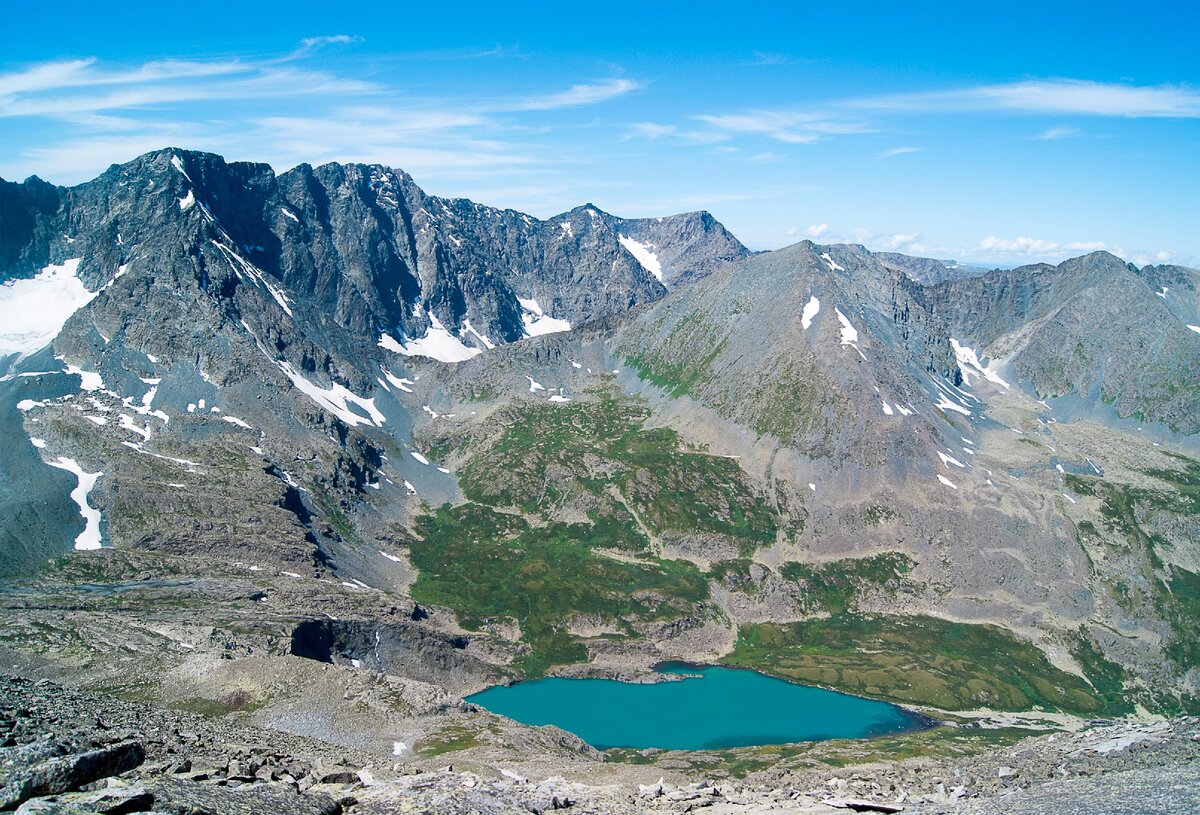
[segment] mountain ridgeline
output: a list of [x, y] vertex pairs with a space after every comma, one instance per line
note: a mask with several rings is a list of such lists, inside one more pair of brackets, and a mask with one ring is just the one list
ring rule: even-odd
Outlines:
[[[284, 654], [386, 672], [460, 696], [501, 680], [552, 673], [643, 677], [661, 660], [720, 661], [938, 711], [1057, 711], [1081, 717], [1197, 708], [1200, 621], [1200, 461], [1200, 272], [1176, 266], [1135, 267], [1107, 253], [1001, 271], [810, 241], [753, 254], [707, 212], [624, 220], [588, 203], [550, 219], [425, 194], [406, 173], [377, 165], [301, 165], [287, 172], [174, 148], [147, 154], [76, 187], [0, 181], [0, 573], [42, 598], [0, 618], [0, 652], [62, 650], [88, 680], [109, 687], [125, 663], [101, 647], [111, 626], [152, 639], [129, 653], [167, 670], [195, 660]], [[113, 620], [111, 598], [87, 584], [123, 593], [126, 616]], [[157, 641], [165, 626], [185, 637], [190, 651]], [[69, 634], [54, 613], [71, 608]]]

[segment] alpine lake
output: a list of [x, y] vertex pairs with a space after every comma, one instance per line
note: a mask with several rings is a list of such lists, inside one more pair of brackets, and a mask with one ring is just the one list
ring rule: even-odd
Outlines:
[[547, 678], [491, 687], [465, 699], [489, 711], [533, 726], [554, 725], [578, 736], [597, 749], [624, 748], [678, 750], [718, 749], [836, 739], [860, 739], [918, 730], [930, 725], [926, 717], [891, 704], [785, 681], [749, 670], [666, 662], [655, 669], [661, 674], [682, 676], [676, 680], [641, 684], [602, 679]]

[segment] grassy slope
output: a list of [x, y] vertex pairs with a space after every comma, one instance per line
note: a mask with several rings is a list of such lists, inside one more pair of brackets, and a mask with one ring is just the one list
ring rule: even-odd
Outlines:
[[[689, 562], [654, 558], [642, 527], [653, 533], [699, 534], [734, 542], [747, 553], [777, 537], [774, 514], [734, 461], [683, 449], [673, 430], [643, 428], [649, 411], [637, 404], [603, 395], [581, 403], [522, 406], [503, 416], [504, 428], [473, 456], [463, 471], [462, 485], [469, 502], [458, 507], [443, 506], [419, 521], [410, 554], [420, 573], [412, 591], [415, 600], [452, 606], [466, 627], [479, 628], [493, 621], [514, 620], [533, 651], [520, 664], [528, 674], [539, 675], [553, 665], [584, 661], [587, 655], [581, 643], [566, 631], [575, 615], [608, 622], [625, 636], [637, 637], [636, 624], [716, 614], [707, 606], [708, 578]], [[587, 507], [587, 523], [565, 523], [555, 518], [566, 505]], [[624, 562], [597, 553], [598, 548], [637, 552], [638, 562]]]
[[779, 676], [894, 701], [929, 706], [947, 710], [966, 710], [984, 707], [1018, 711], [1040, 707], [1088, 716], [1129, 711], [1117, 695], [1107, 700], [1084, 680], [1055, 668], [1038, 648], [997, 626], [960, 624], [923, 616], [883, 616], [838, 613], [833, 616], [784, 625], [764, 624], [743, 627], [735, 651], [724, 660], [729, 664], [765, 670]]

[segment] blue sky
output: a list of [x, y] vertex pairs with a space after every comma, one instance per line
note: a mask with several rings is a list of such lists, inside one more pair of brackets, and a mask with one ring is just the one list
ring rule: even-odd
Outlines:
[[370, 161], [406, 169], [431, 194], [466, 197], [547, 217], [587, 201], [630, 218], [707, 208], [753, 248], [775, 248], [807, 237], [992, 265], [1054, 260], [1103, 247], [1139, 263], [1166, 261], [1200, 265], [1200, 62], [1193, 39], [1200, 23], [1197, 3], [646, 2], [532, 3], [225, 3], [20, 4], [6, 10], [0, 41], [0, 176], [15, 181], [34, 173], [56, 183], [75, 184], [146, 151], [167, 145], [216, 151], [231, 159], [267, 161], [281, 172], [301, 162]]

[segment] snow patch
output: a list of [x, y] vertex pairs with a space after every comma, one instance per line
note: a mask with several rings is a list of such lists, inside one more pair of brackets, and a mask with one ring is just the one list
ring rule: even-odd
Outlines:
[[811, 326], [812, 321], [819, 312], [820, 308], [820, 303], [816, 295], [811, 295], [810, 299], [803, 309], [802, 316], [802, 327], [805, 331]]
[[399, 563], [403, 562], [402, 558], [396, 556], [383, 551], [379, 549], [379, 554], [385, 558], [391, 561]]
[[223, 421], [227, 422], [246, 429], [253, 429], [250, 424], [237, 417], [226, 415], [221, 417]]
[[564, 221], [560, 223], [560, 227], [567, 237], [573, 237], [573, 229], [572, 224], [568, 221]]
[[980, 361], [974, 349], [962, 345], [955, 339], [951, 337], [950, 341], [959, 366], [967, 385], [971, 386], [971, 376], [981, 377], [1008, 390], [1011, 386], [996, 373], [997, 365], [994, 361], [989, 366], [984, 366]]
[[415, 451], [410, 451], [410, 455], [421, 464], [428, 466], [430, 462], [424, 455]]
[[13, 280], [0, 285], [0, 356], [11, 354], [28, 355], [47, 345], [58, 335], [68, 318], [93, 299], [96, 293], [87, 290], [77, 276], [80, 258], [74, 258], [57, 265], [47, 265], [33, 279]]
[[449, 332], [437, 317], [430, 311], [429, 316], [431, 324], [424, 337], [411, 340], [402, 345], [389, 335], [381, 335], [378, 345], [386, 350], [406, 356], [422, 356], [446, 363], [455, 363], [465, 361], [481, 353], [480, 349], [467, 346]]
[[44, 449], [46, 446], [46, 441], [40, 438], [32, 437], [30, 439], [31, 444], [36, 448], [40, 449]]
[[865, 354], [859, 349], [857, 344], [859, 337], [858, 332], [839, 308], [835, 307], [835, 312], [841, 325], [840, 334], [841, 347], [849, 346], [854, 348], [865, 361]]
[[144, 426], [138, 426], [130, 415], [126, 414], [119, 414], [119, 423], [122, 428], [138, 434], [145, 440], [149, 440], [152, 434], [148, 424]]
[[530, 376], [526, 375], [526, 377], [529, 381], [530, 384], [529, 389], [530, 392], [535, 392], [541, 390], [545, 390], [544, 386], [537, 382]]
[[[373, 424], [380, 428], [387, 419], [375, 406], [374, 400], [358, 396], [343, 386], [336, 383], [329, 389], [324, 389], [302, 376], [287, 361], [276, 362], [281, 371], [292, 381], [293, 385], [320, 406], [333, 414], [350, 426]], [[349, 410], [351, 404], [355, 405], [367, 413], [370, 418], [366, 418]]]
[[937, 478], [939, 482], [948, 487], [955, 490], [959, 489], [954, 483], [941, 474], [937, 474]]
[[643, 244], [631, 238], [618, 234], [619, 243], [630, 252], [643, 268], [661, 282], [663, 280], [661, 264], [656, 255], [650, 250], [654, 248], [653, 244]]
[[882, 401], [882, 407], [884, 414], [890, 416], [895, 414], [892, 408], [886, 401]]
[[298, 223], [301, 221], [292, 211], [285, 207], [281, 207], [281, 211], [283, 215]]
[[50, 466], [70, 472], [76, 476], [78, 483], [76, 487], [70, 494], [71, 499], [76, 503], [85, 522], [85, 529], [77, 537], [74, 545], [76, 550], [93, 550], [101, 548], [101, 536], [100, 529], [101, 513], [88, 504], [88, 495], [103, 472], [86, 473], [74, 459], [60, 456], [53, 462], [46, 462]]
[[834, 261], [828, 252], [826, 252], [821, 254], [821, 258], [828, 264], [830, 271], [845, 271], [845, 268]]
[[488, 350], [493, 350], [496, 346], [487, 336], [480, 333], [472, 326], [469, 319], [464, 319], [463, 323], [464, 329], [467, 332], [474, 335], [484, 346]]
[[960, 468], [965, 468], [965, 465], [959, 460], [940, 451], [937, 451], [937, 454], [941, 460], [944, 466], [948, 467], [952, 464]]
[[195, 204], [194, 192], [190, 188], [187, 194], [184, 198], [178, 199], [178, 206], [182, 212], [187, 212], [193, 208]]
[[413, 380], [397, 377], [385, 369], [381, 369], [385, 377], [390, 384], [402, 391], [408, 393], [413, 393], [412, 389], [408, 386], [415, 384]]
[[181, 160], [178, 156], [172, 155], [171, 162], [172, 166], [178, 171], [191, 183], [190, 177], [184, 168]]
[[522, 320], [527, 336], [536, 336], [568, 331], [572, 328], [569, 321], [554, 318], [544, 312], [535, 299], [528, 299], [517, 297], [523, 311]]
[[96, 372], [87, 371], [64, 362], [64, 372], [71, 375], [76, 375], [80, 377], [81, 381], [80, 387], [81, 391], [93, 392], [103, 389], [103, 380], [101, 375]]
[[1200, 333], [1200, 325], [1196, 325], [1188, 324], [1187, 327], [1191, 330], [1197, 333]]
[[234, 270], [240, 276], [247, 275], [266, 289], [281, 308], [289, 317], [293, 316], [288, 299], [282, 291], [266, 278], [265, 273], [253, 264], [243, 258], [231, 248], [218, 241], [212, 241], [213, 245], [219, 248], [226, 256]]
[[570, 399], [560, 394], [554, 394], [549, 397], [548, 401], [555, 403], [566, 403], [571, 401]]

